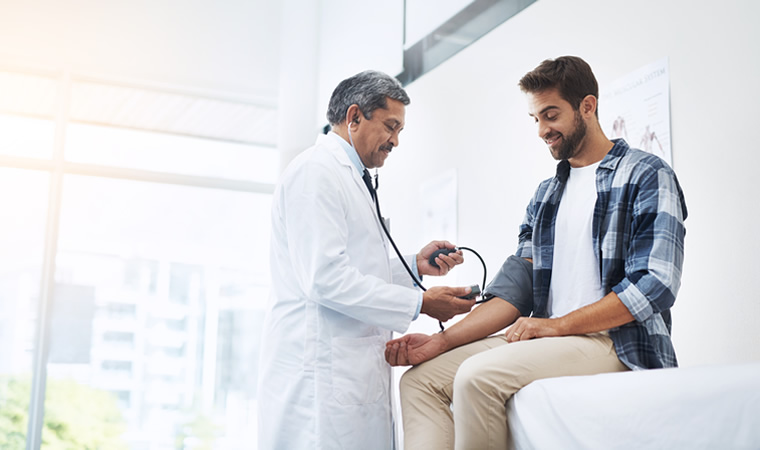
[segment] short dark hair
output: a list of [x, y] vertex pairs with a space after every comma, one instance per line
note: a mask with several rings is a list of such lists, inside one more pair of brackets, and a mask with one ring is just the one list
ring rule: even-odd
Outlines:
[[365, 118], [370, 119], [374, 110], [380, 108], [387, 109], [387, 97], [399, 101], [405, 105], [410, 104], [410, 99], [398, 80], [382, 72], [369, 70], [357, 74], [340, 82], [333, 92], [329, 104], [326, 116], [330, 125], [334, 126], [344, 121], [347, 110], [353, 104], [357, 104]]
[[[519, 82], [520, 89], [526, 93], [537, 93], [556, 88], [560, 96], [569, 103], [574, 109], [578, 109], [583, 99], [588, 95], [592, 95], [598, 99], [598, 83], [589, 65], [581, 58], [574, 56], [563, 56], [555, 59], [547, 59], [534, 69], [523, 76]], [[598, 118], [598, 108], [596, 114]]]

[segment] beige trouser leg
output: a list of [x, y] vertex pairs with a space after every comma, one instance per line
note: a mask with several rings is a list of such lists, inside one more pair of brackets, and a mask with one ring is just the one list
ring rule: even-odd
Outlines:
[[535, 380], [559, 376], [584, 375], [629, 370], [618, 359], [610, 338], [602, 334], [537, 339], [509, 344], [473, 356], [461, 364], [454, 382], [455, 449], [507, 449], [508, 435], [505, 404], [515, 392]]
[[450, 406], [452, 402], [454, 378], [461, 363], [471, 356], [508, 343], [502, 337], [497, 336], [484, 339], [456, 348], [433, 359], [410, 369], [403, 375], [400, 384], [400, 393], [404, 431], [404, 450], [445, 450], [454, 448], [454, 421]]
[[[455, 349], [407, 372], [402, 379], [401, 392], [405, 437], [405, 449], [502, 449], [507, 447], [508, 438], [505, 402], [518, 390], [536, 379], [572, 375], [584, 375], [629, 370], [617, 358], [611, 340], [605, 334], [538, 339], [507, 344], [504, 335], [489, 338]], [[453, 402], [453, 418], [448, 405]], [[452, 421], [456, 432], [452, 437]], [[451, 442], [455, 435], [455, 447]]]

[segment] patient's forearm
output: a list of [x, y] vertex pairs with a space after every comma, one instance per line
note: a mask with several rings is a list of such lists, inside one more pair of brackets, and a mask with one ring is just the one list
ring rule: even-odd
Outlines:
[[457, 347], [484, 338], [510, 325], [520, 316], [520, 312], [514, 306], [500, 298], [494, 298], [489, 301], [475, 308], [463, 319], [441, 333], [446, 345], [445, 351]]

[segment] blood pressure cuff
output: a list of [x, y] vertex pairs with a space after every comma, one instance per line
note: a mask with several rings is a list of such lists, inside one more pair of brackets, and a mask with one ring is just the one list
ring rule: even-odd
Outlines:
[[519, 257], [513, 255], [508, 257], [496, 275], [488, 285], [484, 292], [484, 299], [489, 300], [494, 297], [498, 297], [506, 301], [516, 307], [520, 312], [522, 316], [529, 316], [533, 309], [533, 266], [531, 262]]

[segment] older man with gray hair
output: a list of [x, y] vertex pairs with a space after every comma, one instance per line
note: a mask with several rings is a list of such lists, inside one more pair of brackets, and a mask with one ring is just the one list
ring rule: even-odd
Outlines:
[[[405, 125], [405, 107], [410, 100], [398, 81], [381, 72], [365, 71], [341, 82], [332, 94], [327, 116], [333, 131], [318, 138], [316, 144], [298, 155], [285, 171], [273, 196], [270, 259], [273, 285], [262, 338], [258, 391], [259, 405], [259, 449], [390, 449], [394, 447], [391, 399], [391, 369], [382, 356], [393, 331], [404, 332], [420, 312], [443, 321], [470, 310], [474, 302], [457, 298], [469, 294], [469, 288], [433, 287], [423, 293], [406, 272], [400, 260], [390, 260], [388, 241], [375, 209], [376, 196], [367, 169], [380, 167], [399, 142], [399, 134]], [[410, 269], [420, 275], [443, 275], [464, 259], [459, 251], [438, 255], [433, 266], [427, 259], [438, 249], [455, 249], [452, 243], [434, 240], [417, 254], [405, 258]]]

